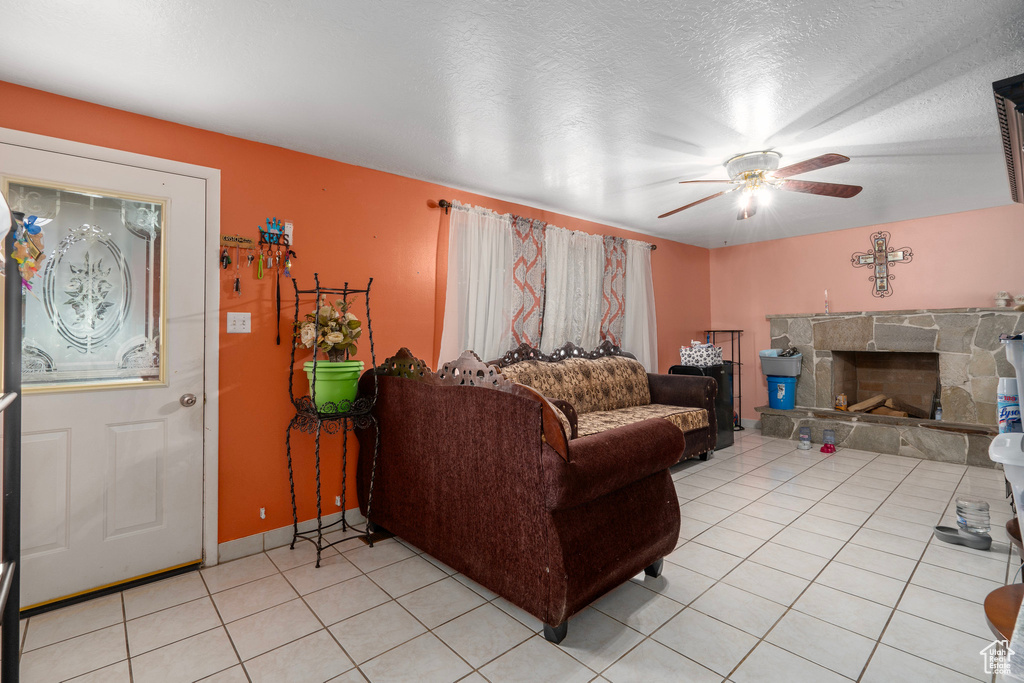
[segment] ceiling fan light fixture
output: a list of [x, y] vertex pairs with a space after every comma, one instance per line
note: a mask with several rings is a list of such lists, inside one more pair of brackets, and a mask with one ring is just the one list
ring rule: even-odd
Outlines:
[[728, 175], [733, 180], [739, 179], [745, 174], [757, 172], [768, 173], [778, 169], [781, 156], [778, 152], [770, 151], [761, 151], [742, 154], [732, 157], [724, 164]]

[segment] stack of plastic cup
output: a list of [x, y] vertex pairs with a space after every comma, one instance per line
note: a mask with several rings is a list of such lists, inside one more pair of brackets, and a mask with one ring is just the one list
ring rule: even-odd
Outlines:
[[990, 514], [990, 506], [988, 502], [980, 499], [964, 497], [958, 497], [956, 501], [957, 521], [959, 529], [977, 535], [988, 535], [991, 529]]

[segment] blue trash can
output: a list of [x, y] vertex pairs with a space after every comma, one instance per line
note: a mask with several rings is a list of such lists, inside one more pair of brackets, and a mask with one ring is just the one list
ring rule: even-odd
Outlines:
[[767, 377], [769, 400], [769, 408], [788, 410], [795, 408], [795, 401], [797, 377], [774, 376], [770, 375]]

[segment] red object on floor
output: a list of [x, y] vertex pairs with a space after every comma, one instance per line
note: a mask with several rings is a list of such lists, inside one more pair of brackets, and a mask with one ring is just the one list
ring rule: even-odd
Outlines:
[[830, 454], [835, 452], [835, 448], [834, 444], [823, 444], [820, 450], [821, 452]]

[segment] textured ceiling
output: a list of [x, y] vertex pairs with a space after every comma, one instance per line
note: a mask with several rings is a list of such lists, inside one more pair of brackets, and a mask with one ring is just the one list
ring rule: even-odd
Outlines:
[[[990, 82], [1024, 72], [1024, 4], [1019, 0], [718, 0], [711, 2], [608, 0], [561, 2], [550, 0], [224, 0], [212, 1], [0, 0], [7, 36], [0, 44], [0, 79], [148, 115], [554, 210], [700, 246], [713, 247], [1001, 205], [1010, 203]], [[677, 184], [682, 179], [726, 177], [721, 163], [735, 153], [768, 148], [782, 152], [784, 165], [829, 151], [847, 155], [851, 162], [799, 178], [864, 185], [861, 195], [847, 200], [780, 192], [753, 219], [737, 222], [734, 200], [723, 197], [659, 221], [655, 216], [718, 190]]]

